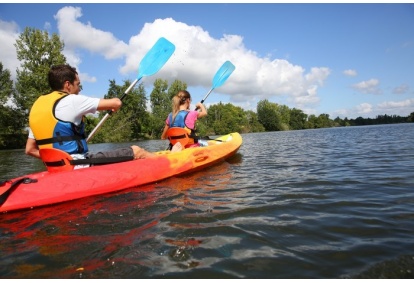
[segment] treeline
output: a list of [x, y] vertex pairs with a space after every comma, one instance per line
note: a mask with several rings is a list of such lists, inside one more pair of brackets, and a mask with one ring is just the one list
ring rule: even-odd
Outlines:
[[[17, 71], [16, 81], [14, 85], [9, 70], [3, 68], [2, 61], [0, 66], [0, 149], [11, 149], [24, 148], [27, 136], [28, 116], [31, 106], [39, 95], [51, 92], [47, 80], [47, 75], [50, 66], [58, 64], [66, 64], [66, 59], [62, 52], [64, 44], [55, 33], [51, 37], [47, 32], [30, 28], [26, 28], [16, 41], [16, 52], [21, 64]], [[342, 119], [338, 117], [332, 120], [328, 114], [314, 115], [307, 115], [302, 110], [270, 102], [266, 99], [258, 102], [256, 111], [246, 110], [228, 103], [220, 103], [208, 107], [208, 116], [197, 121], [197, 127], [199, 135], [220, 135], [232, 132], [246, 133], [255, 132], [309, 129], [344, 126], [370, 125], [377, 124], [414, 122], [414, 112], [407, 117], [381, 115], [374, 119], [358, 117], [357, 119]], [[92, 143], [133, 141], [143, 139], [159, 139], [161, 135], [167, 116], [171, 111], [171, 98], [181, 89], [187, 89], [187, 83], [177, 80], [170, 83], [166, 80], [157, 79], [154, 83], [151, 93], [147, 94], [142, 84], [131, 90], [124, 99], [122, 108], [106, 120], [91, 140]], [[127, 88], [131, 85], [131, 81], [127, 80], [119, 84], [114, 80], [109, 80], [109, 86], [104, 98], [121, 97]], [[107, 112], [102, 112], [95, 116], [87, 116], [87, 133], [91, 132]]]
[[346, 119], [342, 120], [339, 121], [341, 126], [356, 126], [369, 125], [390, 124], [401, 123], [414, 122], [414, 112], [412, 113], [407, 117], [403, 117], [396, 115], [379, 115], [375, 118], [367, 118], [359, 117], [355, 119], [349, 119], [351, 120]]

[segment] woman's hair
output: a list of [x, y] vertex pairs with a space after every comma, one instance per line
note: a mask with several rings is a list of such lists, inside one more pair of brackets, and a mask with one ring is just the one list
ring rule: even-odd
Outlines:
[[77, 73], [76, 68], [72, 67], [69, 65], [55, 65], [50, 68], [48, 75], [48, 81], [50, 86], [53, 91], [57, 91], [62, 90], [64, 85], [65, 81], [69, 81], [72, 85], [75, 82]]
[[172, 106], [173, 112], [172, 110], [173, 120], [180, 110], [180, 106], [184, 104], [185, 103], [187, 99], [191, 99], [191, 97], [190, 93], [186, 90], [181, 90], [173, 97], [172, 102]]

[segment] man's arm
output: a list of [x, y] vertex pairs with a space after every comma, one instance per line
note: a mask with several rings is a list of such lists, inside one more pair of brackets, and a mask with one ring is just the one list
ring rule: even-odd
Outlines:
[[122, 105], [122, 101], [118, 98], [113, 98], [109, 99], [100, 99], [97, 110], [110, 110], [117, 111]]
[[27, 140], [26, 144], [25, 153], [26, 154], [40, 159], [39, 149], [38, 148], [35, 139], [29, 137]]

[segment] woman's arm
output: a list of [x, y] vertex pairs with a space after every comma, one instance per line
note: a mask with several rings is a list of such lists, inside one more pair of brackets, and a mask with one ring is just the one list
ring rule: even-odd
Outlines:
[[162, 136], [161, 134], [161, 139], [166, 139], [167, 138], [167, 134], [166, 134], [169, 128], [170, 127], [166, 124], [163, 131]]
[[199, 108], [201, 111], [198, 112], [197, 118], [201, 118], [202, 117], [207, 116], [207, 111], [203, 104], [199, 102], [199, 103], [196, 104], [196, 108]]

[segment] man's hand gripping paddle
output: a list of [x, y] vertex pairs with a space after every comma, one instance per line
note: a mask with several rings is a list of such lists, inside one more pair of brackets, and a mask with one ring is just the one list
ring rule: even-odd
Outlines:
[[[145, 76], [150, 76], [154, 74], [160, 70], [165, 64], [169, 59], [175, 50], [175, 45], [166, 39], [161, 36], [153, 46], [147, 53], [141, 61], [139, 67], [138, 71], [138, 75], [134, 82], [127, 89], [120, 99], [123, 100], [128, 93], [135, 85], [138, 82]], [[88, 136], [86, 141], [88, 142], [102, 125], [106, 120], [112, 113], [114, 111], [110, 110], [108, 112], [97, 125]]]

